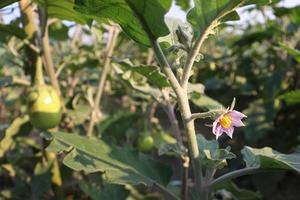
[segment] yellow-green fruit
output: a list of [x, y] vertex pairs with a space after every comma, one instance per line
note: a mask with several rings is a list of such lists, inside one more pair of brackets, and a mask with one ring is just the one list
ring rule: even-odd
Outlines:
[[154, 145], [154, 140], [152, 136], [150, 135], [143, 135], [139, 136], [137, 143], [137, 146], [140, 151], [145, 153], [149, 152], [153, 149]]
[[36, 86], [29, 92], [28, 96], [28, 100], [30, 121], [34, 127], [39, 128], [37, 129], [44, 130], [49, 129], [55, 127], [60, 123], [62, 115], [61, 110], [61, 104], [60, 99], [55, 89], [50, 86], [44, 85], [38, 85], [40, 86]]

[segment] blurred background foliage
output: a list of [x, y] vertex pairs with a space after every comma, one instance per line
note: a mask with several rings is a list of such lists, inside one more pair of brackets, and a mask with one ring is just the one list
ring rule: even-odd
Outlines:
[[[254, 10], [266, 17], [262, 23], [246, 24], [242, 27], [232, 24], [225, 25], [207, 41], [200, 60], [195, 64], [192, 80], [196, 89], [193, 93], [191, 99], [193, 111], [205, 111], [208, 107], [222, 104], [229, 106], [234, 96], [237, 100], [236, 108], [248, 116], [245, 128], [237, 130], [233, 140], [223, 137], [219, 140], [220, 146], [225, 147], [229, 144], [236, 154], [245, 145], [257, 147], [270, 146], [281, 152], [288, 153], [294, 150], [300, 142], [300, 50], [300, 11], [300, 7], [286, 8], [273, 5], [273, 7], [249, 7], [245, 10]], [[31, 72], [24, 63], [26, 59], [24, 33], [20, 25], [21, 18], [17, 17], [7, 25], [1, 19], [3, 15], [10, 15], [11, 9], [19, 9], [4, 6], [0, 11], [0, 52], [0, 168], [0, 199], [151, 199], [159, 199], [158, 194], [143, 187], [122, 186], [103, 183], [98, 173], [89, 175], [79, 172], [74, 172], [62, 164], [59, 165], [63, 181], [63, 185], [57, 186], [51, 170], [55, 163], [46, 161], [44, 155], [47, 142], [40, 138], [38, 131], [32, 127], [26, 114], [27, 110], [25, 98]], [[129, 59], [132, 64], [156, 64], [152, 51], [131, 41], [124, 33], [120, 33], [113, 56], [113, 62], [107, 81], [101, 107], [101, 120], [96, 126], [96, 135], [109, 143], [136, 148], [138, 137], [142, 135], [152, 135], [155, 141], [155, 148], [148, 154], [157, 159], [158, 153], [167, 144], [173, 144], [175, 140], [171, 134], [172, 130], [164, 110], [164, 105], [157, 104], [154, 98], [160, 98], [160, 92], [155, 85], [135, 70], [130, 70], [126, 64]], [[64, 15], [64, 10], [56, 10], [55, 3], [49, 7], [49, 15], [58, 16], [59, 19], [52, 19], [49, 32], [52, 54], [66, 109], [59, 129], [84, 135], [89, 121], [93, 98], [99, 75], [102, 70], [106, 42], [108, 35], [106, 26], [99, 23], [92, 23], [90, 27], [81, 25], [89, 20], [70, 12]], [[280, 173], [265, 173], [237, 179], [235, 183], [241, 187], [256, 191], [252, 192], [238, 189], [235, 185], [225, 186], [240, 199], [280, 199], [295, 200], [300, 198], [298, 190], [300, 186], [299, 174], [288, 172]], [[176, 167], [177, 160], [172, 154], [158, 158], [173, 165], [174, 178], [180, 173]], [[168, 58], [177, 66], [180, 49], [171, 49], [166, 46], [165, 50], [168, 54]], [[206, 138], [214, 138], [210, 126], [203, 126], [200, 122], [196, 124], [198, 132], [204, 134]], [[239, 155], [237, 159], [229, 162], [229, 169], [235, 169], [243, 166]], [[265, 15], [265, 9], [272, 10], [276, 18], [272, 19]], [[186, 10], [190, 6], [183, 0], [176, 3]], [[171, 190], [176, 187], [176, 182], [171, 182], [168, 186]], [[66, 2], [65, 9], [73, 8]], [[159, 80], [154, 80], [155, 83], [164, 84]], [[73, 21], [77, 23], [62, 21], [60, 19]], [[203, 96], [203, 88], [207, 96]], [[204, 85], [197, 86], [196, 82]], [[176, 112], [178, 120], [180, 114]], [[205, 124], [212, 124], [209, 120]], [[46, 82], [50, 79], [45, 76]]]

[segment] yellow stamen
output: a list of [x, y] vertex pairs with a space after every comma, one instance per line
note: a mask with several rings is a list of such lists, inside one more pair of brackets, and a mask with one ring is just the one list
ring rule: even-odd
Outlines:
[[231, 120], [229, 116], [229, 114], [225, 114], [219, 121], [219, 122], [223, 128], [229, 128], [231, 124]]

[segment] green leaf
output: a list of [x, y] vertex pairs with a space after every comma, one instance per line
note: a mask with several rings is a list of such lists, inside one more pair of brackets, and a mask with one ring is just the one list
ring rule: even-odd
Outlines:
[[129, 194], [129, 191], [124, 188], [123, 186], [115, 184], [104, 184], [104, 187], [100, 187], [95, 184], [89, 183], [83, 180], [82, 179], [79, 183], [79, 186], [81, 190], [94, 200], [102, 200], [100, 199], [106, 200], [104, 199], [111, 200], [121, 200], [126, 199]]
[[63, 163], [74, 170], [78, 171], [82, 170], [88, 173], [97, 172], [103, 172], [105, 179], [111, 183], [122, 184], [144, 184], [151, 187], [153, 184], [166, 185], [169, 181], [172, 173], [170, 168], [153, 160], [149, 157], [143, 154], [139, 154], [137, 151], [129, 149], [128, 147], [119, 148], [113, 145], [108, 145], [101, 140], [81, 136], [74, 134], [70, 134], [62, 132], [52, 132], [52, 134], [54, 141], [65, 144], [61, 150], [56, 142], [55, 147], [52, 146], [53, 142], [51, 142], [49, 149], [59, 152], [65, 150], [68, 145], [71, 149], [64, 158]]
[[15, 36], [20, 39], [25, 39], [26, 37], [26, 35], [24, 31], [15, 24], [0, 24], [0, 34], [1, 38], [0, 41], [2, 41], [4, 37], [5, 38], [9, 36]]
[[74, 10], [74, 0], [48, 0], [35, 0], [36, 2], [42, 6], [47, 6], [48, 8], [48, 16], [53, 18], [57, 18], [63, 20], [73, 21], [82, 24], [86, 24], [90, 25], [92, 21], [89, 17], [81, 13]]
[[133, 65], [129, 62], [127, 61], [123, 61], [118, 63], [123, 66], [126, 70], [130, 70], [131, 71], [136, 72], [147, 78], [151, 83], [160, 88], [167, 87], [169, 87], [169, 84], [165, 75], [161, 72], [159, 67], [150, 65]]
[[195, 7], [189, 11], [187, 16], [187, 20], [191, 23], [196, 33], [198, 33], [201, 35], [208, 30], [211, 34], [214, 28], [215, 28], [223, 22], [237, 20], [239, 20], [239, 16], [235, 10], [236, 9], [241, 6], [250, 4], [259, 3], [259, 5], [263, 5], [271, 2], [268, 0], [213, 0], [209, 1], [205, 0], [195, 0]]
[[51, 167], [52, 166], [51, 162], [47, 162], [49, 163], [45, 166], [41, 163], [37, 163], [37, 164], [34, 170], [34, 176], [32, 177], [31, 184], [31, 188], [33, 196], [32, 199], [35, 200], [41, 199], [43, 194], [47, 192], [50, 188], [51, 190], [51, 180], [52, 176]]
[[247, 167], [259, 167], [263, 169], [283, 169], [294, 170], [298, 172], [300, 172], [300, 147], [299, 145], [297, 149], [298, 150], [293, 153], [289, 154], [283, 154], [276, 151], [269, 147], [261, 148], [262, 149], [253, 148], [246, 146], [242, 149], [241, 153], [242, 151], [243, 158], [246, 163]]
[[293, 90], [295, 91], [291, 91], [284, 94], [280, 96], [279, 95], [279, 99], [285, 100], [288, 105], [291, 105], [300, 103], [300, 90]]
[[175, 0], [176, 5], [178, 5], [182, 10], [187, 11], [191, 6], [191, 1], [189, 0]]
[[226, 159], [232, 159], [236, 157], [235, 154], [234, 154], [227, 149], [219, 149], [219, 145], [217, 141], [218, 140], [206, 140], [204, 136], [201, 134], [197, 134], [197, 141], [201, 157], [200, 159], [202, 160], [201, 163], [208, 168], [219, 169], [220, 169], [227, 165]]
[[[95, 19], [99, 21], [110, 20], [120, 25], [125, 33], [132, 39], [141, 44], [148, 46], [150, 46], [149, 35], [153, 39], [169, 34], [169, 31], [164, 21], [164, 16], [170, 8], [172, 0], [138, 0], [140, 1], [132, 0], [75, 0], [76, 5], [75, 9], [82, 13], [86, 14]], [[147, 32], [146, 34], [145, 29]]]
[[219, 184], [214, 187], [215, 190], [220, 190], [216, 192], [222, 196], [222, 193], [224, 196], [228, 196], [225, 191], [227, 191], [231, 193], [231, 195], [232, 199], [245, 200], [257, 200], [262, 198], [261, 194], [259, 192], [255, 192], [248, 190], [239, 188], [234, 182], [230, 181], [226, 181]]
[[0, 3], [0, 9], [14, 3], [20, 1], [18, 0], [1, 0]]
[[224, 108], [224, 106], [220, 103], [212, 98], [205, 95], [194, 95], [191, 97], [191, 101], [197, 106], [206, 111], [216, 110], [220, 110]]
[[288, 46], [282, 43], [280, 43], [280, 45], [283, 49], [287, 51], [289, 55], [291, 55], [299, 64], [300, 62], [300, 51], [296, 49], [288, 47]]

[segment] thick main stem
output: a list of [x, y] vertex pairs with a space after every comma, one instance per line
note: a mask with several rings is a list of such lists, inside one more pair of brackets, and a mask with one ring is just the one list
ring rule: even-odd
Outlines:
[[100, 104], [106, 80], [108, 74], [110, 69], [110, 65], [111, 59], [113, 52], [117, 39], [119, 32], [119, 31], [118, 27], [111, 26], [109, 30], [109, 35], [110, 37], [108, 42], [106, 51], [107, 51], [104, 63], [103, 69], [101, 73], [99, 83], [98, 82], [97, 92], [94, 101], [93, 109], [91, 113], [90, 121], [89, 126], [87, 132], [87, 136], [91, 136], [93, 131], [94, 126], [97, 120], [97, 114], [99, 110], [98, 108]]
[[179, 107], [182, 117], [186, 132], [188, 137], [188, 141], [190, 153], [195, 179], [196, 186], [196, 190], [198, 193], [199, 198], [200, 196], [200, 190], [202, 183], [202, 170], [200, 161], [199, 156], [199, 152], [196, 135], [195, 129], [194, 122], [191, 118], [191, 112], [188, 98], [187, 89], [182, 88], [179, 83], [172, 71], [157, 41], [153, 41], [152, 44], [155, 54], [164, 74], [168, 77], [170, 84], [176, 95]]

